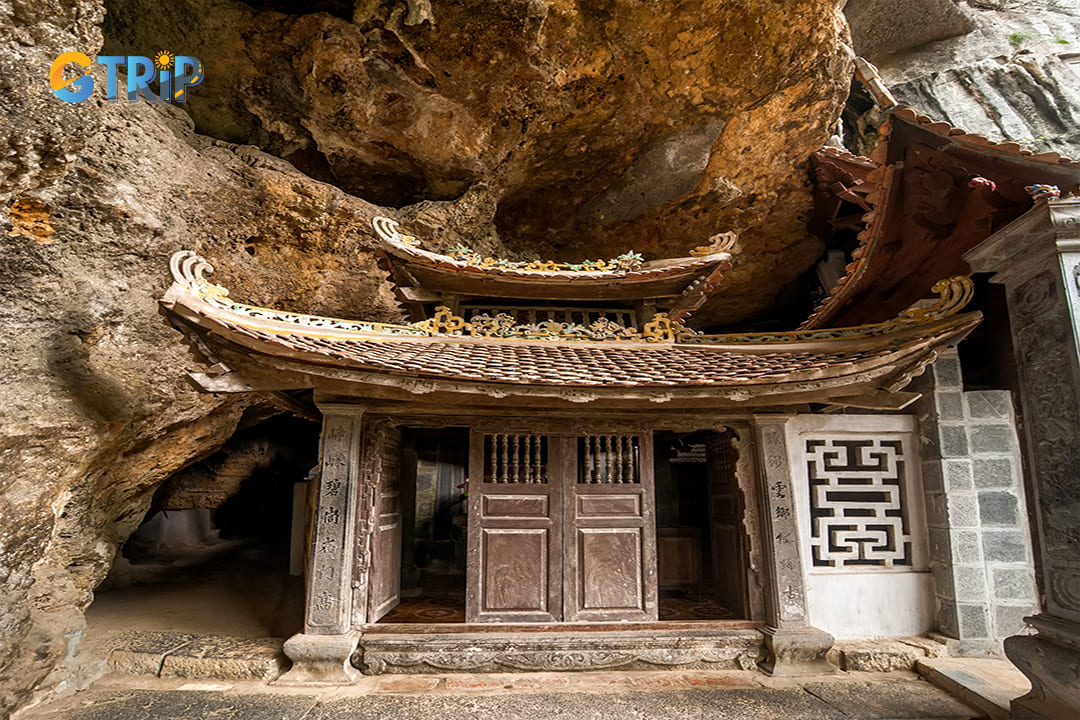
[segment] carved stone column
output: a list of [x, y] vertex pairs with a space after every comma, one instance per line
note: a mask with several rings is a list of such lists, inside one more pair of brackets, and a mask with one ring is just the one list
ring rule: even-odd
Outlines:
[[1037, 635], [1018, 635], [1005, 639], [1005, 654], [1032, 681], [1032, 692], [1012, 702], [1013, 718], [1080, 718], [1080, 519], [1080, 262], [1080, 200], [1040, 201], [1030, 211], [964, 255], [975, 271], [997, 273], [991, 280], [1005, 285], [1019, 378], [1024, 421], [1042, 561], [1040, 570], [1044, 612], [1024, 620], [1038, 631]]
[[762, 488], [762, 510], [765, 557], [765, 574], [767, 578], [766, 607], [767, 626], [762, 628], [769, 655], [759, 666], [766, 672], [773, 675], [791, 675], [830, 672], [836, 670], [824, 657], [835, 641], [830, 634], [809, 625], [798, 529], [794, 503], [794, 490], [785, 433], [786, 416], [755, 416], [755, 431]]
[[359, 634], [353, 630], [354, 584], [353, 562], [356, 538], [360, 460], [362, 411], [344, 406], [325, 407], [321, 445], [321, 467], [308, 558], [304, 632], [289, 638], [284, 645], [285, 654], [293, 661], [292, 669], [278, 680], [278, 684], [313, 685], [333, 685], [354, 683], [361, 675], [349, 661], [358, 644]]

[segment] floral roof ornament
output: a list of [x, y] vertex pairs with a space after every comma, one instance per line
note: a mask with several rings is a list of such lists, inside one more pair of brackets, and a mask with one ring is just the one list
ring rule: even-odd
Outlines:
[[1034, 200], [1047, 199], [1059, 199], [1061, 195], [1061, 191], [1059, 187], [1055, 185], [1045, 184], [1034, 184], [1029, 186], [1025, 186], [1025, 189]]
[[482, 268], [491, 268], [496, 267], [538, 272], [564, 271], [577, 272], [594, 271], [624, 273], [640, 269], [643, 264], [643, 256], [631, 250], [615, 258], [607, 260], [585, 260], [579, 263], [569, 263], [546, 260], [514, 261], [499, 258], [483, 257], [465, 245], [456, 245], [447, 251], [448, 257]]

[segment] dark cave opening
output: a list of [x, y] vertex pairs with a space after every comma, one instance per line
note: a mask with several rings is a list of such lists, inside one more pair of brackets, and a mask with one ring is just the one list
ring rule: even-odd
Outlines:
[[303, 542], [307, 508], [307, 478], [317, 461], [319, 425], [292, 416], [280, 415], [238, 429], [217, 453], [172, 475], [158, 490], [141, 526], [123, 545], [105, 582], [97, 589], [95, 601], [87, 613], [89, 627], [100, 635], [124, 631], [171, 632], [248, 637], [286, 637], [301, 629], [303, 601]]

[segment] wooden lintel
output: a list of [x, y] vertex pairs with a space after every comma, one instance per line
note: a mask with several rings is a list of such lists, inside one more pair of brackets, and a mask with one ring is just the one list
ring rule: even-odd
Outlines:
[[413, 303], [441, 303], [443, 299], [440, 295], [421, 288], [400, 286], [396, 288], [396, 293], [402, 301]]
[[880, 410], [902, 410], [920, 398], [922, 393], [900, 391], [896, 392], [879, 391], [871, 393], [866, 393], [850, 398], [844, 398], [825, 407], [823, 412], [831, 412], [848, 407], [863, 409]]
[[234, 371], [220, 375], [213, 375], [205, 373], [187, 373], [187, 379], [198, 390], [209, 393], [237, 393], [252, 392], [256, 389]]
[[203, 392], [214, 393], [275, 392], [292, 389], [304, 389], [303, 385], [298, 387], [284, 380], [269, 380], [233, 371], [221, 374], [201, 373], [187, 373], [187, 380], [197, 389]]

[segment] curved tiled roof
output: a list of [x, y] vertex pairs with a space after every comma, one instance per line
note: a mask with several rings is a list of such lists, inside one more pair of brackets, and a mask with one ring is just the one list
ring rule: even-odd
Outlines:
[[542, 342], [472, 341], [462, 338], [449, 338], [436, 342], [405, 339], [384, 340], [318, 337], [301, 334], [281, 335], [225, 322], [222, 326], [267, 345], [261, 349], [303, 353], [310, 362], [334, 361], [363, 370], [453, 380], [533, 385], [666, 387], [795, 382], [821, 376], [827, 369], [835, 372], [853, 364], [894, 354], [896, 347], [809, 352], [753, 352], [675, 345], [548, 343]]
[[[621, 269], [607, 261], [605, 270], [565, 269], [565, 264], [537, 262], [536, 267], [519, 267], [489, 259], [481, 265], [475, 260], [460, 259], [422, 249], [413, 243], [414, 238], [400, 234], [396, 221], [379, 217], [373, 221], [385, 256], [384, 265], [391, 273], [391, 279], [400, 287], [419, 287], [429, 291], [462, 293], [493, 297], [596, 300], [601, 299], [632, 299], [676, 296], [685, 291], [708, 294], [722, 277], [721, 271], [731, 268], [731, 254], [727, 251], [735, 242], [735, 235], [728, 233], [715, 236], [715, 245], [702, 247], [699, 255], [638, 263]], [[694, 288], [687, 287], [698, 280], [708, 280]], [[543, 269], [549, 266], [563, 269]], [[399, 266], [405, 273], [396, 272]]]
[[672, 393], [702, 399], [760, 396], [781, 397], [780, 403], [806, 402], [809, 396], [844, 397], [863, 392], [895, 392], [943, 347], [956, 343], [979, 322], [978, 314], [954, 315], [970, 298], [971, 282], [961, 277], [937, 285], [941, 298], [936, 304], [913, 308], [889, 323], [847, 329], [810, 332], [709, 336], [697, 335], [659, 314], [640, 335], [574, 338], [535, 329], [506, 336], [475, 334], [479, 329], [443, 311], [437, 319], [406, 325], [382, 325], [284, 313], [232, 303], [224, 289], [209, 283], [201, 276], [210, 266], [192, 253], [179, 253], [173, 258], [174, 283], [161, 303], [174, 325], [196, 340], [204, 356], [216, 363], [224, 359], [242, 375], [248, 365], [252, 376], [282, 378], [288, 388], [317, 387], [321, 383], [352, 385], [360, 395], [365, 388], [394, 386], [407, 392], [485, 393], [571, 397], [565, 392], [582, 391], [616, 401], [627, 400], [618, 393], [632, 391], [636, 401], [669, 402]]
[[[947, 123], [936, 121], [907, 107], [900, 107], [891, 113], [880, 128], [880, 142], [869, 158], [830, 149], [822, 151], [845, 162], [877, 165], [866, 178], [877, 187], [865, 197], [871, 208], [864, 218], [865, 228], [858, 236], [859, 243], [845, 272], [800, 329], [827, 328], [856, 305], [855, 300], [883, 280], [893, 281], [894, 267], [901, 257], [909, 263], [923, 258], [912, 258], [913, 253], [935, 252], [942, 262], [943, 270], [938, 276], [970, 271], [959, 257], [976, 241], [969, 232], [962, 240], [930, 249], [912, 247], [912, 238], [901, 234], [902, 223], [911, 220], [902, 213], [900, 206], [903, 174], [912, 170], [904, 164], [905, 143], [914, 142], [918, 132], [929, 133], [923, 137], [936, 139], [935, 151], [949, 153], [998, 182], [1000, 194], [1005, 188], [999, 176], [1009, 169], [1022, 180], [1015, 181], [1019, 195], [1008, 201], [1017, 204], [1018, 212], [1031, 202], [1021, 188], [1028, 182], [1059, 183], [1066, 192], [1080, 184], [1080, 162], [1049, 152], [1040, 153], [1023, 148], [1016, 142], [994, 142], [980, 135], [968, 133]], [[917, 296], [926, 290], [920, 286], [909, 291]], [[899, 130], [906, 132], [903, 141], [896, 141]], [[900, 297], [898, 303], [910, 302], [912, 298]], [[857, 322], [868, 321], [860, 317]]]

